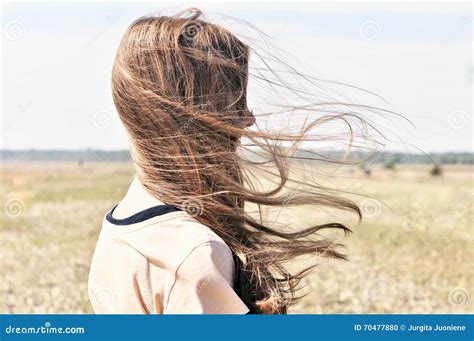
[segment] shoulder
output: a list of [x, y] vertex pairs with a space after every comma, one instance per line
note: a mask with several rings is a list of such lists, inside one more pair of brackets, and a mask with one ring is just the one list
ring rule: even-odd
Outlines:
[[177, 274], [182, 277], [205, 278], [218, 274], [223, 277], [230, 284], [232, 284], [234, 275], [234, 262], [231, 250], [222, 240], [212, 239], [200, 244], [191, 249], [187, 255], [183, 259], [178, 266], [176, 270]]
[[114, 227], [114, 239], [119, 238], [127, 245], [149, 260], [153, 264], [160, 264], [170, 270], [176, 270], [186, 259], [189, 263], [196, 257], [201, 257], [210, 261], [217, 258], [230, 259], [232, 262], [232, 253], [226, 244], [211, 228], [200, 223], [192, 217], [183, 213], [172, 218], [160, 221], [152, 222], [132, 229], [130, 228]]
[[175, 272], [174, 280], [165, 297], [165, 312], [174, 314], [178, 313], [195, 314], [244, 314], [250, 311], [234, 290], [233, 286], [234, 276], [234, 264], [232, 254], [228, 246], [220, 241], [212, 240], [196, 246], [183, 260], [177, 268]]
[[191, 223], [186, 226], [186, 235], [194, 240], [184, 253], [177, 267], [177, 271], [182, 275], [199, 271], [207, 276], [209, 273], [218, 272], [231, 284], [233, 278], [234, 264], [233, 255], [230, 248], [221, 237], [210, 228], [200, 223], [193, 219], [195, 223]]
[[202, 265], [205, 261], [210, 262], [219, 259], [228, 259], [232, 260], [232, 253], [230, 249], [221, 237], [209, 227], [186, 215], [182, 218], [172, 220], [167, 223], [153, 229], [154, 230], [160, 230], [161, 238], [165, 233], [167, 237], [162, 240], [168, 240], [169, 244], [174, 246], [172, 251], [176, 256], [176, 267], [180, 266], [184, 263], [190, 264], [196, 260], [200, 261]]

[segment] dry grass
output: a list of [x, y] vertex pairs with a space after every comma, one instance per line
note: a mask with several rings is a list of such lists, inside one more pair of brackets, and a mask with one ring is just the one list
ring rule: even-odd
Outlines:
[[[429, 175], [429, 166], [398, 166], [396, 171], [375, 169], [371, 178], [365, 178], [357, 168], [340, 170], [334, 178], [326, 177], [325, 181], [347, 190], [367, 194], [377, 201], [354, 195], [354, 200], [360, 203], [367, 217], [344, 242], [351, 262], [324, 260], [306, 281], [305, 298], [292, 309], [293, 313], [470, 313], [474, 311], [471, 296], [474, 276], [472, 243], [473, 235], [473, 168], [465, 166], [444, 167], [444, 178], [434, 178]], [[92, 313], [87, 294], [88, 269], [103, 215], [118, 201], [125, 192], [132, 173], [131, 165], [115, 164], [87, 164], [82, 167], [74, 164], [3, 164], [1, 188], [2, 200], [0, 250], [2, 275], [0, 303], [0, 313]], [[288, 208], [267, 214], [279, 216], [279, 221], [290, 219], [302, 222], [342, 219], [353, 222], [350, 217], [339, 213], [305, 208]]]

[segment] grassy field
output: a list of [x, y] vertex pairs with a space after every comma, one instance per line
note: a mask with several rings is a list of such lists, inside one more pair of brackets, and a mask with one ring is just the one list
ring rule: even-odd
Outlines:
[[[371, 177], [365, 177], [357, 167], [340, 170], [334, 178], [326, 177], [326, 181], [338, 187], [369, 196], [354, 196], [354, 200], [360, 204], [366, 217], [361, 224], [354, 227], [354, 233], [343, 239], [350, 262], [324, 260], [308, 278], [303, 292], [308, 295], [293, 307], [293, 313], [474, 313], [472, 298], [474, 274], [473, 228], [474, 168], [467, 166], [445, 166], [443, 178], [429, 176], [429, 166], [403, 165], [394, 170], [375, 168]], [[80, 167], [76, 164], [30, 164], [3, 164], [1, 170], [1, 190], [2, 200], [0, 250], [2, 279], [1, 283], [0, 313], [92, 313], [87, 293], [88, 270], [103, 216], [125, 193], [132, 176], [131, 166], [124, 164], [86, 164]], [[290, 218], [301, 221], [346, 220], [353, 223], [348, 216], [337, 212], [319, 211], [302, 207], [297, 209], [289, 208], [267, 214], [277, 216], [280, 222]]]

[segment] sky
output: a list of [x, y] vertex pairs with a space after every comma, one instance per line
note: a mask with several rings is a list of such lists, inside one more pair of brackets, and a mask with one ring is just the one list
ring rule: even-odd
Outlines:
[[[290, 64], [310, 75], [363, 88], [382, 96], [388, 109], [396, 111], [410, 120], [412, 125], [386, 123], [397, 134], [397, 140], [387, 144], [387, 150], [422, 150], [426, 152], [473, 151], [472, 101], [474, 73], [472, 51], [472, 5], [468, 3], [340, 3], [336, 2], [298, 3], [199, 3], [99, 3], [83, 2], [67, 4], [47, 2], [43, 3], [11, 3], [2, 5], [2, 32], [1, 133], [0, 149], [83, 149], [88, 148], [114, 150], [128, 148], [127, 138], [116, 113], [111, 96], [110, 83], [111, 68], [120, 38], [130, 23], [140, 16], [151, 13], [174, 14], [187, 7], [198, 7], [218, 23], [241, 35], [250, 35], [247, 25], [226, 16], [245, 20], [266, 34], [266, 38]], [[336, 88], [346, 97], [354, 101], [374, 101], [365, 95], [350, 88]], [[251, 35], [252, 43], [262, 48], [268, 46], [257, 41], [263, 37]], [[249, 86], [250, 97], [259, 90], [251, 82]], [[258, 103], [249, 102], [250, 109]]]

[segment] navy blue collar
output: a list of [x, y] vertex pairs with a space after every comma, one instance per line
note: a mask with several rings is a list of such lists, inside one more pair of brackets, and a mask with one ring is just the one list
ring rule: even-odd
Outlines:
[[180, 209], [170, 205], [162, 204], [146, 209], [126, 218], [121, 219], [117, 219], [113, 217], [113, 213], [117, 205], [109, 212], [106, 216], [107, 221], [111, 223], [111, 224], [123, 226], [142, 222], [151, 218], [175, 211], [180, 211]]

